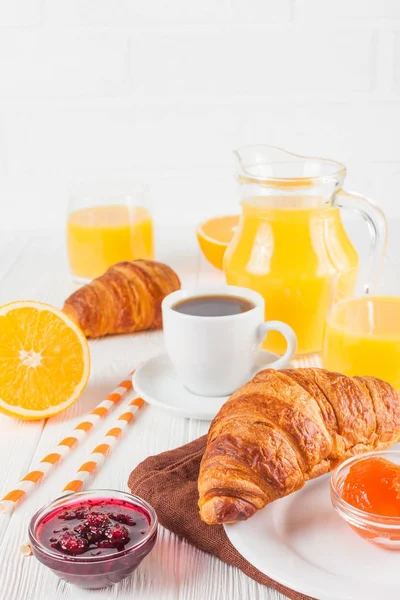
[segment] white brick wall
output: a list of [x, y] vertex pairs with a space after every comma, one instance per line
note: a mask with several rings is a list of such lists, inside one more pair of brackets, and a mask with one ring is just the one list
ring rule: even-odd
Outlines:
[[145, 179], [152, 185], [154, 211], [159, 222], [176, 214], [181, 218], [199, 219], [218, 213], [237, 211], [232, 149], [242, 144], [271, 143], [299, 152], [325, 155], [348, 163], [348, 187], [373, 196], [390, 216], [400, 215], [400, 0], [201, 0], [0, 0], [0, 228], [62, 227], [65, 219], [66, 189], [72, 178], [89, 175]]
[[238, 25], [249, 24], [268, 24], [276, 22], [286, 23], [291, 17], [293, 12], [293, 3], [285, 0], [254, 0], [250, 3], [239, 0], [220, 0], [216, 3], [209, 0], [201, 2], [178, 0], [167, 0], [163, 2], [159, 0], [47, 0], [46, 10], [48, 17], [53, 23], [74, 25], [128, 27], [136, 28], [166, 25], [185, 27], [189, 25], [200, 26], [208, 26], [214, 23], [218, 23]]
[[10, 2], [2, 0], [0, 4], [0, 27], [18, 27], [35, 26], [41, 23], [42, 17], [42, 5], [41, 0], [13, 0]]
[[305, 19], [312, 19], [329, 21], [334, 20], [346, 20], [353, 21], [361, 19], [385, 19], [400, 18], [400, 3], [396, 0], [337, 0], [333, 1], [329, 0], [299, 0], [296, 4], [304, 10], [303, 14]]

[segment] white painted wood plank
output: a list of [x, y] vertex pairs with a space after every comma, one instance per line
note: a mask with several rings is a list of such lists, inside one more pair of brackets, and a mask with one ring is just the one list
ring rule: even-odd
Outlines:
[[[32, 423], [10, 418], [0, 413], [0, 457], [0, 492], [2, 496], [16, 481], [16, 477], [26, 472], [30, 458], [38, 444], [45, 422]], [[15, 273], [19, 271], [22, 284], [24, 280], [23, 272], [20, 268], [24, 261], [24, 256], [29, 253], [29, 249], [31, 242], [31, 236], [26, 233], [22, 234], [2, 232], [0, 239], [0, 304], [13, 300], [14, 295], [21, 286], [20, 282], [16, 288], [12, 282]], [[8, 517], [0, 518], [0, 545], [10, 522]]]
[[29, 242], [30, 234], [16, 234], [12, 232], [0, 232], [0, 290], [2, 287], [2, 281], [9, 271], [14, 267], [25, 247]]

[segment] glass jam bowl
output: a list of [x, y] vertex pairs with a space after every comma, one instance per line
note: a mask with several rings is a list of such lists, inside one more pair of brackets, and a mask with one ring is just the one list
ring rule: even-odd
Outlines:
[[117, 583], [131, 574], [152, 549], [156, 541], [158, 521], [154, 509], [146, 502], [137, 496], [122, 491], [102, 489], [75, 493], [57, 499], [41, 509], [32, 517], [29, 528], [29, 537], [33, 555], [43, 564], [49, 568], [61, 579], [78, 586], [91, 589], [97, 589], [107, 587]]
[[355, 507], [344, 500], [342, 496], [346, 478], [350, 471], [351, 467], [368, 459], [375, 458], [385, 459], [396, 465], [400, 466], [400, 450], [386, 450], [382, 451], [370, 452], [365, 454], [352, 457], [341, 464], [333, 471], [331, 478], [330, 487], [331, 501], [334, 508], [341, 517], [356, 533], [366, 540], [381, 547], [392, 550], [400, 550], [400, 517], [392, 516], [384, 516], [371, 513]]

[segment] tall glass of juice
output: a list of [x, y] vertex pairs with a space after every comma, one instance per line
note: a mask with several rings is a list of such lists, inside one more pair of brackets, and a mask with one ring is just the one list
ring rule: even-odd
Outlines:
[[121, 183], [100, 183], [81, 183], [72, 187], [69, 192], [69, 199], [67, 225], [67, 246], [70, 268], [75, 279], [86, 281], [101, 276], [111, 265], [125, 260], [144, 259], [154, 259], [153, 222], [149, 207], [149, 189], [147, 185], [135, 182]]
[[326, 322], [322, 355], [324, 368], [351, 376], [373, 376], [388, 382], [400, 392], [400, 286], [396, 273], [400, 271], [388, 262], [383, 270], [375, 290], [371, 290], [363, 283], [361, 274], [357, 283], [356, 293], [350, 297], [344, 297], [340, 277], [336, 283], [331, 306]]

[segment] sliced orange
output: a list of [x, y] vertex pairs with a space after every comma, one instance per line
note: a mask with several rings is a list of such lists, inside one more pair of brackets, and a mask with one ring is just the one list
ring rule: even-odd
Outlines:
[[223, 266], [223, 259], [225, 251], [233, 237], [239, 221], [239, 215], [230, 215], [210, 219], [199, 225], [196, 232], [199, 244], [202, 251], [207, 260], [215, 267], [222, 270]]
[[19, 301], [0, 307], [0, 411], [19, 418], [31, 420], [47, 418], [66, 409], [77, 400], [87, 383], [90, 369], [90, 355], [87, 341], [81, 330], [61, 311], [49, 305], [33, 301]]

